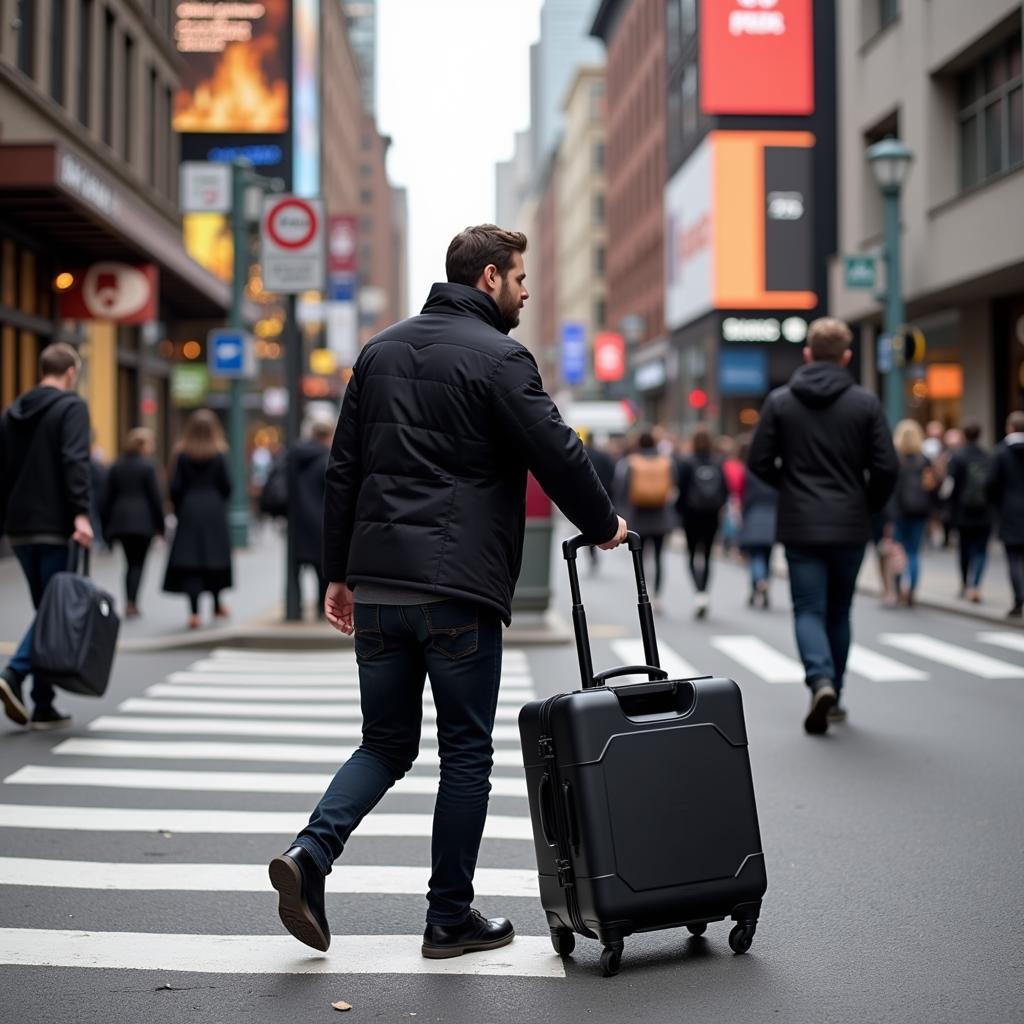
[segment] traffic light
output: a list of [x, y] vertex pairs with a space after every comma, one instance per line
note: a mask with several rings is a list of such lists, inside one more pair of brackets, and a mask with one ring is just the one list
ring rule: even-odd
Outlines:
[[924, 362], [926, 350], [926, 340], [924, 332], [918, 327], [911, 325], [902, 325], [893, 337], [893, 355], [899, 365]]

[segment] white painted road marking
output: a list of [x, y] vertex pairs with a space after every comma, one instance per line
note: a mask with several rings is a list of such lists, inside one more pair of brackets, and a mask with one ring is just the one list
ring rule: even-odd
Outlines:
[[914, 633], [886, 633], [879, 636], [880, 641], [924, 658], [933, 660], [947, 667], [958, 669], [969, 674], [989, 679], [1001, 679], [1024, 678], [1024, 666], [1015, 665], [924, 634]]
[[[239, 834], [294, 835], [308, 821], [308, 812], [290, 812], [161, 809], [157, 808], [119, 808], [0, 804], [0, 827], [34, 829], [105, 832], [158, 832], [235, 835]], [[359, 823], [358, 834], [362, 837], [431, 837], [433, 817], [429, 814], [393, 814], [372, 812]], [[531, 822], [528, 816], [487, 815], [484, 838], [533, 841]]]
[[927, 672], [912, 667], [855, 643], [850, 648], [847, 667], [849, 671], [873, 681], [884, 682], [928, 680], [929, 676]]
[[[164, 718], [158, 713], [150, 717], [102, 716], [89, 723], [89, 731], [183, 735], [277, 737], [335, 739], [362, 739], [362, 725], [357, 722], [334, 722], [283, 720], [266, 721], [262, 720], [187, 718]], [[509, 724], [495, 725], [492, 736], [495, 742], [519, 743], [520, 738], [518, 726]], [[129, 701], [124, 703], [171, 704], [179, 702], [155, 702]], [[143, 710], [152, 711], [156, 709], [148, 706]]]
[[[322, 745], [316, 744], [248, 743], [176, 741], [144, 741], [74, 738], [63, 741], [52, 751], [59, 755], [148, 759], [195, 760], [226, 760], [252, 762], [324, 763], [338, 765], [347, 760], [356, 749], [351, 746]], [[521, 749], [495, 749], [494, 766], [523, 768]], [[421, 765], [428, 760], [433, 764], [438, 758], [437, 748], [421, 746], [418, 761]]]
[[711, 645], [766, 682], [775, 684], [800, 683], [804, 681], [805, 675], [802, 665], [794, 659], [781, 653], [760, 638], [752, 635], [721, 635], [710, 638]]
[[[196, 672], [176, 672], [167, 677], [169, 683], [230, 685], [273, 687], [286, 696], [290, 687], [295, 686], [307, 687], [320, 685], [341, 692], [346, 691], [358, 696], [359, 690], [358, 680], [354, 675], [346, 678], [336, 674], [315, 676], [287, 677], [279, 674], [265, 675], [247, 673], [239, 674]], [[524, 676], [507, 677], [502, 676], [499, 698], [513, 694], [533, 692], [532, 679]]]
[[508, 947], [450, 959], [432, 960], [420, 956], [421, 935], [334, 935], [329, 953], [308, 955], [290, 935], [195, 935], [31, 929], [0, 929], [0, 963], [9, 965], [98, 968], [217, 974], [314, 974], [477, 975], [564, 978], [563, 961], [553, 953], [549, 937], [518, 936]]
[[[42, 785], [194, 792], [237, 792], [259, 794], [273, 793], [321, 795], [331, 782], [333, 775], [283, 772], [229, 772], [147, 769], [63, 767], [26, 765], [4, 779], [5, 784], [20, 785]], [[400, 781], [392, 792], [401, 795], [436, 795], [439, 776], [410, 774]], [[527, 790], [524, 779], [491, 774], [491, 795], [496, 797], [526, 798]]]
[[[261, 892], [269, 890], [266, 864], [116, 863], [0, 857], [0, 885], [8, 885], [118, 891]], [[326, 879], [327, 892], [349, 894], [421, 894], [427, 892], [431, 870], [429, 866], [352, 865], [341, 861]], [[538, 892], [537, 872], [531, 869], [511, 869], [477, 868], [473, 882], [476, 895], [536, 899]]]
[[[661, 666], [668, 674], [670, 679], [692, 678], [703, 674], [670, 647], [659, 642], [658, 647]], [[646, 663], [642, 640], [635, 638], [612, 640], [610, 646], [616, 658], [623, 665], [641, 665]], [[637, 675], [635, 682], [647, 681], [647, 677]], [[620, 685], [621, 679], [613, 684]]]
[[986, 643], [996, 645], [1012, 651], [1024, 653], [1024, 632], [983, 632], [978, 634], [979, 639]]

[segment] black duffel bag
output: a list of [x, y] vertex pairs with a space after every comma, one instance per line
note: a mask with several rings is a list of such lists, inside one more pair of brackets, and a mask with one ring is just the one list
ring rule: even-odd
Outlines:
[[[35, 620], [31, 658], [33, 675], [37, 680], [73, 693], [99, 697], [105, 693], [113, 665], [120, 622], [115, 610], [114, 598], [89, 578], [89, 551], [72, 542], [69, 549], [68, 571], [55, 574], [45, 589]], [[77, 572], [81, 561], [82, 573]]]

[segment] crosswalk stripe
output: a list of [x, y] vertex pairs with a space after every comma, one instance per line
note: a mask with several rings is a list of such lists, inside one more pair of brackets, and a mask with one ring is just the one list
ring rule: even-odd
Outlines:
[[[215, 648], [209, 652], [209, 658], [213, 660], [234, 661], [282, 661], [291, 663], [297, 661], [314, 661], [355, 660], [355, 653], [351, 646], [338, 647], [334, 652], [307, 652], [282, 649], [261, 650], [242, 648]], [[508, 663], [517, 661], [524, 663], [528, 660], [528, 653], [521, 648], [511, 647], [503, 650], [503, 662]]]
[[[355, 748], [351, 746], [322, 745], [309, 743], [244, 743], [152, 740], [144, 741], [85, 738], [71, 738], [54, 747], [53, 753], [66, 756], [115, 757], [143, 759], [200, 760], [224, 760], [254, 762], [324, 763], [338, 765], [350, 757]], [[522, 750], [497, 748], [494, 752], [494, 766], [522, 768]], [[438, 748], [420, 747], [419, 763], [434, 763], [438, 757]]]
[[[89, 731], [218, 736], [301, 737], [331, 739], [358, 739], [362, 737], [362, 725], [357, 722], [281, 721], [215, 719], [178, 717], [162, 717], [157, 714], [152, 717], [102, 716], [89, 723]], [[495, 726], [492, 734], [495, 742], [519, 743], [519, 731], [517, 725], [504, 724]], [[181, 702], [149, 702], [138, 699], [124, 704], [162, 705]], [[153, 711], [151, 706], [139, 710]]]
[[990, 679], [1011, 678], [1024, 678], [1024, 666], [1015, 665], [924, 634], [914, 633], [886, 633], [879, 636], [880, 641], [919, 656], [979, 677]]
[[[185, 700], [199, 700], [211, 704], [242, 699], [247, 702], [262, 702], [283, 709], [291, 702], [329, 701], [333, 694], [319, 690], [290, 689], [284, 693], [260, 691], [246, 691], [230, 687], [225, 688], [171, 684], [155, 684], [145, 689], [145, 695], [150, 698], [165, 698]], [[356, 699], [331, 701], [332, 706], [338, 708], [338, 717], [361, 718], [361, 706]], [[514, 702], [498, 705], [495, 717], [500, 721], [518, 721], [519, 708]], [[428, 690], [424, 696], [424, 719], [436, 717], [436, 708]], [[306, 710], [301, 706], [297, 710]]]
[[[304, 826], [308, 818], [308, 812], [198, 810], [165, 808], [123, 808], [6, 804], [0, 804], [0, 827], [7, 828], [108, 832], [157, 832], [236, 835], [240, 834], [293, 835]], [[361, 837], [429, 837], [432, 833], [433, 816], [429, 814], [407, 814], [372, 812], [358, 824]], [[488, 815], [484, 829], [484, 838], [504, 840], [532, 840], [531, 822], [528, 816]]]
[[[275, 660], [267, 659], [240, 661], [207, 658], [192, 662], [188, 667], [189, 671], [235, 674], [239, 673], [292, 675], [296, 673], [308, 673], [314, 675], [332, 674], [355, 674], [358, 670], [358, 663], [354, 659], [339, 659], [331, 661]], [[510, 660], [503, 659], [502, 669], [504, 674], [517, 675], [529, 674], [530, 670], [527, 662], [514, 659]]]
[[434, 960], [420, 956], [420, 935], [334, 935], [329, 953], [310, 955], [289, 935], [194, 935], [10, 928], [0, 930], [0, 963], [8, 965], [120, 969], [217, 974], [334, 974], [457, 975], [565, 978], [563, 961], [553, 953], [549, 937], [519, 936], [507, 947], [462, 957]]
[[978, 634], [979, 639], [986, 643], [996, 645], [1017, 652], [1024, 652], [1024, 633], [1010, 632], [983, 632]]
[[[692, 678], [702, 674], [689, 662], [667, 645], [659, 643], [659, 661], [671, 679]], [[642, 640], [634, 638], [612, 640], [610, 645], [615, 656], [623, 665], [640, 665], [646, 663]], [[648, 677], [638, 676], [635, 681], [643, 681]]]
[[855, 643], [850, 648], [847, 667], [849, 671], [873, 681], [886, 682], [928, 680], [929, 673], [909, 666]]
[[[336, 674], [313, 676], [306, 675], [296, 676], [246, 674], [229, 674], [198, 672], [175, 672], [166, 677], [170, 683], [228, 685], [273, 687], [285, 692], [292, 686], [314, 686], [359, 692], [358, 676], [344, 676]], [[501, 692], [532, 690], [533, 682], [529, 676], [501, 676]]]
[[[0, 885], [39, 886], [58, 888], [121, 891], [237, 892], [266, 892], [269, 888], [266, 864], [182, 864], [121, 863], [0, 857]], [[339, 894], [423, 894], [429, 887], [430, 867], [424, 866], [354, 865], [341, 861], [326, 879], [327, 892]], [[537, 872], [531, 869], [477, 868], [472, 882], [477, 896], [536, 898], [538, 891]]]
[[[3, 780], [5, 784], [22, 785], [181, 791], [186, 792], [237, 792], [255, 794], [295, 794], [318, 795], [323, 793], [333, 778], [332, 774], [277, 772], [228, 772], [148, 769], [94, 768], [25, 765]], [[397, 784], [394, 792], [399, 795], [435, 795], [438, 787], [438, 777], [436, 773], [428, 775], [409, 774]], [[491, 795], [496, 797], [526, 798], [527, 790], [524, 779], [491, 774]]]
[[799, 683], [804, 681], [805, 675], [802, 665], [794, 659], [780, 652], [758, 637], [751, 635], [721, 635], [710, 638], [711, 645], [766, 682], [776, 684]]

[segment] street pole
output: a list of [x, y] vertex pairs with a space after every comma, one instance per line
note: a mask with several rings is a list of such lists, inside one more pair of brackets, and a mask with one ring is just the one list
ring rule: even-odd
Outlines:
[[[288, 296], [285, 332], [286, 387], [288, 392], [288, 403], [286, 421], [286, 438], [288, 489], [289, 498], [296, 493], [295, 461], [292, 455], [293, 446], [299, 441], [301, 425], [301, 389], [304, 359], [302, 336], [297, 320], [297, 297], [293, 294]], [[287, 515], [286, 595], [286, 621], [301, 621], [301, 600], [297, 559], [297, 528], [294, 514]]]
[[[883, 188], [884, 204], [886, 260], [886, 285], [885, 330], [893, 343], [904, 324], [904, 310], [902, 290], [901, 269], [900, 186], [890, 186]], [[893, 344], [890, 367], [886, 375], [885, 398], [885, 409], [890, 426], [894, 427], [904, 416], [905, 411], [903, 351]]]
[[[246, 420], [245, 401], [247, 386], [243, 377], [230, 380], [229, 441], [232, 488], [229, 509], [229, 526], [233, 548], [247, 547], [249, 523]], [[233, 267], [229, 326], [240, 331], [244, 330], [243, 305], [248, 272], [248, 227], [245, 208], [245, 191], [247, 180], [247, 162], [237, 159], [232, 166], [232, 199], [231, 218], [233, 245]]]

